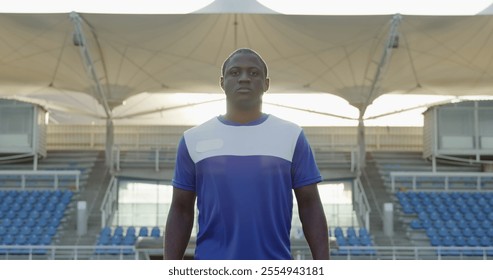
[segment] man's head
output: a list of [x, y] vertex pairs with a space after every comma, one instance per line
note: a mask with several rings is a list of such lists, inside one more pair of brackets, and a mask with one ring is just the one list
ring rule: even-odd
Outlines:
[[225, 73], [225, 69], [232, 58], [234, 56], [238, 54], [251, 54], [257, 57], [262, 64], [264, 73], [266, 75], [263, 77], [267, 77], [268, 73], [268, 71], [267, 66], [265, 62], [259, 54], [253, 50], [248, 48], [241, 48], [236, 50], [232, 53], [229, 56], [224, 62], [221, 71], [223, 77]]
[[222, 68], [222, 76], [220, 82], [223, 89], [226, 95], [228, 106], [232, 109], [243, 111], [260, 109], [262, 101], [262, 94], [269, 89], [269, 80], [267, 77], [267, 67], [261, 56], [251, 49], [238, 49], [229, 56], [225, 61]]

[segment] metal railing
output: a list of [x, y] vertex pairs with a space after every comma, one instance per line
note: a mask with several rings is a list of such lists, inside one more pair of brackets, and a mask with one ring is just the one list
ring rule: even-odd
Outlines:
[[365, 227], [369, 232], [370, 230], [370, 214], [371, 210], [367, 197], [365, 193], [360, 179], [358, 178], [356, 179], [355, 179], [353, 184], [354, 186], [353, 190], [354, 194], [353, 193], [354, 199], [354, 205], [356, 213], [358, 217], [361, 221], [363, 221]]
[[[47, 183], [51, 188], [56, 189], [64, 187], [73, 187], [75, 191], [79, 191], [80, 178], [81, 172], [77, 170], [18, 170], [4, 170], [0, 172], [0, 178], [5, 182], [3, 187], [8, 188], [18, 188], [23, 190], [27, 188], [36, 188], [37, 185], [44, 180], [48, 181]], [[62, 186], [60, 183], [61, 177], [66, 184], [65, 178], [69, 178], [73, 181], [73, 185], [66, 185]], [[10, 181], [13, 184], [9, 184]], [[35, 183], [37, 184], [30, 184]]]
[[111, 224], [111, 220], [118, 207], [118, 180], [116, 177], [112, 177], [102, 201], [100, 209], [101, 213], [101, 223], [102, 227], [106, 227], [107, 225]]
[[410, 188], [414, 191], [426, 189], [432, 189], [450, 191], [453, 183], [456, 187], [458, 186], [463, 190], [467, 189], [479, 191], [484, 189], [486, 185], [493, 187], [493, 173], [477, 172], [390, 172], [391, 186], [391, 191], [395, 192], [397, 188], [397, 184], [401, 184], [401, 187]]
[[172, 162], [170, 163], [174, 163], [174, 159], [176, 151], [176, 146], [174, 145], [164, 146], [156, 148], [151, 148], [137, 149], [125, 150], [126, 156], [122, 158], [122, 155], [120, 147], [115, 145], [112, 149], [112, 168], [116, 171], [120, 171], [122, 162], [134, 164], [152, 164], [153, 168], [156, 172], [162, 170], [165, 165], [170, 159], [168, 158], [162, 158], [162, 155], [168, 154], [171, 151], [173, 155]]
[[105, 246], [101, 245], [95, 246], [65, 246], [43, 245], [0, 245], [0, 259], [12, 260], [10, 259], [19, 260], [25, 259], [30, 260], [42, 259], [53, 260], [77, 260], [100, 259], [146, 259], [146, 255], [144, 251], [136, 250], [135, 246]]
[[[11, 260], [127, 260], [148, 260], [150, 255], [160, 255], [163, 251], [163, 247], [155, 248], [137, 248], [134, 246], [117, 246], [109, 245], [105, 246], [101, 245], [93, 246], [57, 246], [9, 245], [0, 245], [0, 259]], [[332, 259], [353, 260], [439, 260], [443, 259], [454, 260], [489, 260], [493, 259], [493, 247], [459, 247], [401, 246], [340, 246], [335, 248], [331, 247], [330, 254]], [[293, 259], [298, 260], [310, 260], [312, 257], [308, 246], [298, 245], [293, 245], [291, 248]], [[190, 247], [188, 249], [189, 254], [193, 254], [194, 246]]]

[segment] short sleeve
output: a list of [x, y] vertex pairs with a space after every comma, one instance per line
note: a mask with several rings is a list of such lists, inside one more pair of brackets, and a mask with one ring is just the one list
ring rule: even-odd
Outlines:
[[174, 177], [172, 181], [172, 185], [177, 188], [190, 191], [195, 191], [195, 164], [191, 158], [187, 148], [185, 139], [182, 137], [178, 145], [176, 160], [174, 175]]
[[317, 183], [323, 181], [318, 168], [311, 148], [305, 135], [302, 130], [299, 135], [297, 140], [292, 162], [291, 172], [292, 176], [293, 188], [297, 188]]

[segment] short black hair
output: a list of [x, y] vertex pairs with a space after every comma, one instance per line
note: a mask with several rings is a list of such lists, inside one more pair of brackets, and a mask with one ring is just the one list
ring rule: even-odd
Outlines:
[[224, 76], [226, 66], [232, 58], [233, 57], [238, 54], [242, 53], [246, 53], [255, 55], [260, 61], [262, 63], [265, 76], [266, 78], [268, 71], [267, 66], [265, 62], [261, 56], [258, 53], [251, 49], [247, 48], [241, 48], [236, 50], [228, 56], [228, 57], [224, 62], [222, 66], [221, 71], [222, 75]]

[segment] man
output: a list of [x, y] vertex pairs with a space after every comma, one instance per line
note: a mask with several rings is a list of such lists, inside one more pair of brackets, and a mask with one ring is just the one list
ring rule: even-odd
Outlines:
[[317, 187], [321, 177], [309, 145], [300, 127], [271, 115], [262, 113], [262, 97], [269, 87], [266, 64], [257, 53], [249, 49], [239, 49], [232, 53], [223, 65], [220, 84], [226, 95], [227, 110], [225, 115], [216, 117], [199, 126], [186, 131], [178, 146], [172, 202], [166, 226], [164, 249], [165, 259], [182, 259], [188, 243], [193, 225], [195, 201], [197, 197], [199, 231], [196, 242], [195, 259], [291, 259], [290, 246], [290, 235], [293, 201], [292, 192], [293, 188], [298, 204], [300, 217], [313, 259], [329, 259], [328, 230]]

